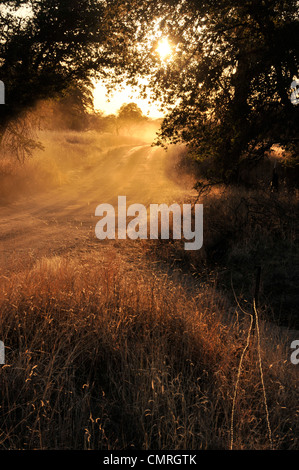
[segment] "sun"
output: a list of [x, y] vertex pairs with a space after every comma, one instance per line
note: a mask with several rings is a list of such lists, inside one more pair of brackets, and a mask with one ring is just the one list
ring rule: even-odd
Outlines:
[[160, 56], [161, 59], [164, 60], [168, 58], [172, 53], [172, 48], [167, 38], [164, 38], [159, 41], [159, 42], [156, 50]]

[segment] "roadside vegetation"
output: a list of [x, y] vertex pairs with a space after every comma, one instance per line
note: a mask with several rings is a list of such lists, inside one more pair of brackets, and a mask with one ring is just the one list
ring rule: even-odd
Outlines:
[[[134, 244], [134, 256], [139, 249], [138, 263], [131, 264], [110, 244], [100, 254], [98, 249], [87, 255], [73, 253], [69, 256], [39, 259], [32, 267], [1, 279], [0, 303], [1, 313], [0, 335], [6, 345], [6, 365], [2, 366], [0, 375], [1, 389], [0, 407], [1, 421], [0, 445], [2, 449], [129, 449], [229, 449], [231, 444], [231, 412], [240, 358], [246, 343], [251, 318], [234, 306], [210, 284], [196, 286], [158, 268], [149, 269], [149, 262], [144, 259], [144, 246]], [[298, 447], [298, 373], [289, 360], [289, 345], [278, 328], [260, 321], [261, 354], [274, 449], [294, 449]], [[266, 449], [270, 446], [257, 352], [257, 338], [252, 336], [249, 351], [243, 362], [234, 411], [233, 449]]]
[[[222, 0], [216, 1], [129, 0], [28, 1], [10, 0], [0, 7], [0, 22], [3, 32], [0, 43], [0, 75], [5, 87], [5, 106], [0, 106], [0, 209], [3, 216], [0, 276], [0, 339], [5, 343], [6, 363], [0, 367], [0, 449], [134, 449], [169, 450], [228, 449], [299, 449], [298, 365], [291, 364], [291, 339], [298, 339], [298, 282], [299, 278], [298, 237], [298, 68], [298, 1]], [[139, 184], [128, 186], [135, 195], [141, 195], [148, 180], [158, 198], [169, 190], [191, 187], [187, 202], [204, 204], [204, 247], [198, 252], [184, 252], [183, 241], [114, 241], [99, 243], [94, 239], [93, 212], [89, 207], [91, 191], [97, 198], [100, 184], [113, 198], [126, 189], [132, 171]], [[111, 92], [120, 86], [140, 86], [141, 97], [161, 104], [166, 118], [153, 121], [144, 116], [136, 103], [123, 103], [115, 116], [93, 110], [93, 84], [103, 81]], [[154, 184], [162, 164], [150, 147], [157, 131], [156, 144], [169, 148], [163, 186]], [[156, 157], [153, 175], [144, 177], [152, 156]], [[119, 149], [128, 157], [123, 175]], [[148, 86], [140, 83], [147, 76]]]

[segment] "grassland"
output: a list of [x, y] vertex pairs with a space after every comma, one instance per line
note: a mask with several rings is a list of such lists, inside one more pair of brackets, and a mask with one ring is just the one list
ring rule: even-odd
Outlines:
[[[99, 242], [94, 238], [93, 225], [90, 232], [74, 218], [56, 239], [48, 239], [56, 226], [46, 225], [47, 247], [40, 245], [32, 255], [25, 242], [28, 231], [32, 245], [34, 227], [29, 226], [7, 245], [3, 234], [2, 244], [6, 247], [0, 273], [0, 337], [6, 346], [6, 363], [0, 369], [0, 449], [172, 449], [176, 450], [211, 449], [295, 449], [299, 447], [298, 367], [290, 363], [290, 338], [298, 333], [279, 326], [294, 326], [297, 243], [296, 236], [297, 198], [285, 192], [275, 196], [262, 191], [218, 188], [203, 200], [205, 210], [204, 247], [199, 254], [186, 254], [179, 243], [147, 241]], [[259, 312], [260, 344], [257, 332], [249, 337], [249, 347], [242, 357], [251, 330], [252, 300], [256, 263], [263, 267]], [[49, 203], [59, 224], [59, 204], [49, 198]], [[68, 228], [77, 222], [76, 238], [67, 239]], [[278, 282], [274, 290], [270, 275]], [[264, 389], [261, 382], [261, 365], [263, 373]], [[11, 214], [7, 223], [14, 223]], [[284, 283], [289, 290], [286, 297]], [[52, 212], [45, 223], [53, 218]]]

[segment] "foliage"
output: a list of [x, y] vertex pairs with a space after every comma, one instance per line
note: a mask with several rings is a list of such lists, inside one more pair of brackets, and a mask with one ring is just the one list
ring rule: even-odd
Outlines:
[[144, 119], [143, 114], [141, 110], [136, 103], [124, 103], [119, 110], [117, 115], [119, 120], [122, 121], [139, 121]]
[[43, 150], [43, 145], [37, 140], [36, 131], [34, 127], [34, 120], [31, 119], [32, 116], [28, 113], [20, 116], [16, 119], [8, 123], [4, 134], [1, 143], [2, 154], [9, 157], [13, 156], [19, 163], [24, 163], [25, 159], [31, 156], [33, 151], [37, 149]]
[[39, 102], [35, 109], [35, 114], [39, 115], [39, 128], [54, 130], [67, 130], [82, 131], [88, 129], [90, 126], [93, 114], [94, 113], [92, 88], [83, 82], [78, 81], [76, 84], [72, 84], [55, 99], [50, 99]]
[[[230, 181], [237, 178], [239, 163], [245, 159], [259, 160], [274, 143], [282, 145], [295, 146], [294, 152], [298, 154], [298, 143], [295, 123], [298, 119], [298, 106], [291, 105], [289, 91], [293, 76], [298, 73], [299, 61], [297, 42], [299, 30], [297, 1], [261, 0], [179, 1], [166, 0], [157, 2], [137, 0], [133, 2], [121, 1], [122, 18], [111, 39], [114, 51], [112, 56], [122, 75], [127, 76], [132, 83], [136, 82], [136, 74], [148, 75], [156, 98], [163, 100], [165, 107], [169, 112], [162, 126], [159, 143], [185, 141], [197, 160], [210, 159], [209, 177]], [[156, 52], [157, 42], [160, 36], [169, 38], [173, 49], [172, 58], [163, 62]]]
[[56, 96], [74, 83], [82, 82], [89, 83], [92, 75], [98, 71], [104, 60], [100, 49], [104, 43], [107, 32], [103, 25], [103, 18], [104, 10], [103, 3], [96, 0], [39, 0], [34, 2], [24, 1], [10, 1], [1, 6], [0, 13], [0, 27], [2, 31], [0, 45], [0, 76], [6, 87], [6, 106], [1, 106], [0, 123], [2, 130], [10, 120], [32, 106], [41, 99]]
[[118, 133], [121, 128], [125, 128], [129, 129], [143, 123], [147, 121], [147, 117], [143, 115], [142, 111], [136, 103], [130, 102], [132, 103], [124, 103], [119, 110], [116, 117], [116, 128]]

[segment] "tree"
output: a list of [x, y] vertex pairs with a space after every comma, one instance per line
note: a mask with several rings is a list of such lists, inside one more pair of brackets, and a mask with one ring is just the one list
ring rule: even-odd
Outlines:
[[137, 104], [132, 102], [133, 103], [126, 104], [128, 103], [124, 103], [119, 110], [117, 114], [119, 120], [122, 121], [128, 121], [135, 122], [142, 121], [144, 118], [142, 111], [138, 106]]
[[6, 95], [6, 105], [0, 107], [0, 137], [10, 120], [20, 115], [23, 111], [32, 107], [39, 100], [56, 96], [74, 84], [81, 83], [90, 84], [92, 76], [100, 71], [105, 61], [103, 51], [107, 33], [104, 20], [104, 2], [97, 0], [54, 0], [16, 1], [2, 2], [0, 9], [0, 28], [1, 32], [0, 49], [0, 76], [5, 85]]
[[93, 88], [81, 81], [77, 81], [76, 83], [73, 83], [54, 100], [52, 100], [52, 105], [54, 113], [53, 118], [53, 126], [59, 129], [69, 129], [79, 131], [83, 131], [89, 127], [91, 115], [94, 111], [93, 102]]
[[[239, 168], [246, 162], [254, 162], [263, 157], [266, 151], [276, 142], [298, 153], [297, 127], [299, 108], [290, 102], [290, 88], [294, 76], [298, 74], [299, 62], [298, 38], [299, 34], [298, 0], [189, 0], [137, 1], [122, 1], [122, 20], [110, 39], [115, 48], [113, 58], [120, 73], [134, 83], [136, 74], [148, 75], [156, 98], [163, 101], [168, 114], [163, 123], [160, 135], [160, 143], [182, 141], [187, 143], [192, 154], [200, 161], [209, 159], [209, 177], [224, 181], [235, 181], [238, 177]], [[168, 61], [162, 62], [156, 51], [158, 36], [167, 37], [172, 44], [173, 54]]]
[[125, 128], [130, 129], [146, 122], [147, 121], [147, 117], [143, 115], [142, 111], [135, 102], [129, 103], [124, 103], [119, 110], [116, 117], [116, 122], [117, 134], [120, 128]]

